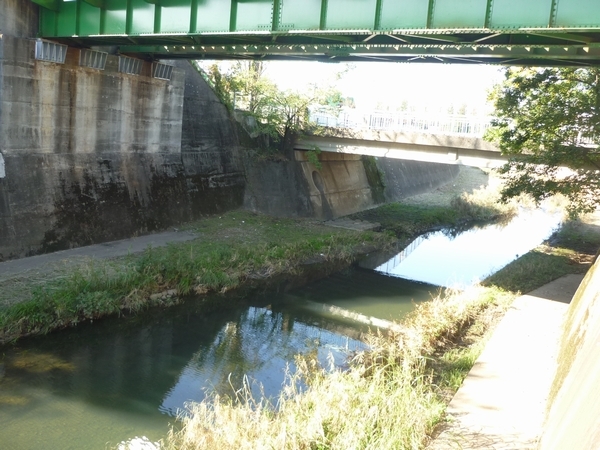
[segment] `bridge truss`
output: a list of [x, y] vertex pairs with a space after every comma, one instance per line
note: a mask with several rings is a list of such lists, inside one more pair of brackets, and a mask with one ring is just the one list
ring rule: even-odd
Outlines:
[[339, 61], [406, 61], [457, 63], [491, 63], [508, 65], [579, 66], [600, 64], [600, 0], [30, 0], [40, 5], [40, 37], [79, 47], [110, 46], [125, 54], [133, 54], [149, 59], [230, 59], [234, 58]]

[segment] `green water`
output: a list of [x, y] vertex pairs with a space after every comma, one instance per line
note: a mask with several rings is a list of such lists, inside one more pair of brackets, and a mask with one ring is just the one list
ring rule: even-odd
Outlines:
[[[16, 345], [0, 348], [0, 450], [55, 449], [104, 449], [136, 436], [146, 436], [153, 441], [165, 435], [178, 412], [185, 411], [185, 402], [203, 400], [208, 390], [228, 395], [241, 386], [244, 375], [261, 383], [267, 396], [276, 397], [284, 380], [286, 367], [293, 369], [294, 354], [315, 350], [324, 362], [330, 353], [338, 365], [343, 367], [347, 353], [366, 348], [361, 339], [367, 326], [332, 314], [322, 314], [302, 306], [303, 302], [325, 302], [363, 314], [387, 319], [400, 317], [413, 307], [413, 301], [427, 300], [437, 288], [359, 269], [353, 269], [286, 294], [246, 299], [245, 306], [208, 314], [201, 312], [193, 299], [181, 306], [151, 312], [131, 318], [109, 319], [40, 337], [20, 340]], [[251, 387], [257, 396], [261, 391], [255, 382]]]

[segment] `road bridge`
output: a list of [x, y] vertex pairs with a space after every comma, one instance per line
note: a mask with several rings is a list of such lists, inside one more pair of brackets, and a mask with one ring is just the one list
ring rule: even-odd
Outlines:
[[447, 135], [418, 132], [408, 132], [365, 130], [358, 131], [338, 130], [333, 130], [334, 135], [322, 136], [311, 135], [302, 137], [295, 145], [295, 149], [307, 151], [317, 148], [323, 152], [367, 155], [380, 157], [449, 164], [454, 164], [485, 168], [492, 168], [501, 166], [508, 160], [495, 145], [478, 137]]
[[41, 6], [39, 36], [76, 47], [113, 46], [112, 50], [149, 59], [216, 59], [249, 58], [336, 61], [405, 61], [457, 63], [493, 63], [509, 65], [536, 65], [547, 66], [596, 65], [600, 63], [600, 2], [591, 0], [269, 0], [30, 0]]

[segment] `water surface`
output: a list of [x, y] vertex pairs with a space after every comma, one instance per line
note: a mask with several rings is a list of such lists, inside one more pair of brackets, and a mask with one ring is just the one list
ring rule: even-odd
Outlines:
[[547, 212], [541, 209], [521, 211], [519, 215], [507, 224], [495, 224], [472, 228], [455, 236], [449, 231], [440, 231], [426, 234], [416, 239], [405, 249], [385, 261], [377, 260], [365, 261], [362, 265], [382, 273], [411, 280], [416, 280], [440, 286], [463, 288], [482, 280], [542, 243], [560, 225], [562, 218], [561, 214]]
[[[101, 449], [127, 439], [143, 435], [154, 441], [165, 435], [176, 414], [185, 407], [186, 402], [203, 400], [209, 390], [228, 396], [241, 386], [245, 375], [263, 385], [266, 396], [275, 397], [281, 389], [287, 367], [293, 370], [294, 355], [315, 350], [323, 364], [331, 353], [337, 366], [344, 366], [348, 353], [367, 348], [361, 339], [368, 326], [352, 320], [303, 307], [292, 299], [313, 302], [330, 298], [342, 305], [359, 309], [367, 303], [376, 302], [391, 316], [398, 318], [412, 306], [412, 298], [427, 299], [425, 285], [360, 270], [352, 270], [291, 293], [249, 299], [250, 304], [206, 315], [192, 299], [186, 304], [129, 318], [109, 319], [40, 337], [20, 340], [16, 345], [0, 348], [0, 449]], [[376, 305], [370, 305], [364, 312], [377, 314]], [[261, 391], [255, 382], [251, 387], [257, 396]]]

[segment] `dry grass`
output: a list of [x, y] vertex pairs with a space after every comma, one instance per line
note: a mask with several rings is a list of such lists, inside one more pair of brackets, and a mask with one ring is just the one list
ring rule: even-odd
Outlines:
[[[456, 368], [464, 364], [464, 352], [456, 350], [457, 346], [467, 348], [465, 337], [472, 335], [481, 336], [496, 315], [490, 312], [503, 310], [513, 297], [499, 290], [479, 288], [466, 293], [451, 295], [420, 305], [408, 319], [404, 330], [395, 334], [371, 336], [370, 351], [356, 355], [347, 371], [319, 367], [313, 357], [298, 358], [298, 372], [290, 375], [288, 382], [275, 405], [251, 397], [247, 388], [233, 399], [215, 396], [200, 403], [190, 405], [190, 415], [183, 418], [182, 430], [174, 431], [160, 444], [162, 449], [217, 449], [221, 450], [266, 449], [344, 449], [412, 449], [421, 448], [438, 423], [443, 420], [449, 385], [457, 382]], [[457, 376], [460, 381], [468, 369], [463, 368]], [[471, 362], [477, 356], [469, 355]], [[444, 361], [436, 365], [431, 361]]]

